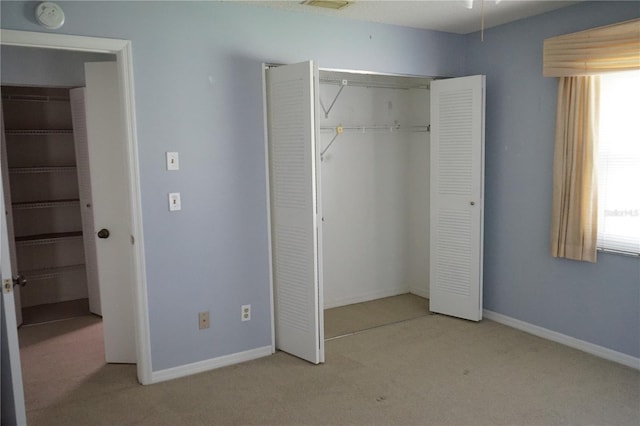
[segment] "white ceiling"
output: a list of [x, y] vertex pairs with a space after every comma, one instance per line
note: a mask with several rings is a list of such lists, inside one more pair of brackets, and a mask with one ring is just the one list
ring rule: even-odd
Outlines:
[[274, 1], [269, 0], [257, 1], [235, 0], [244, 3], [305, 13], [311, 13], [357, 20], [390, 24], [462, 34], [466, 34], [481, 30], [482, 11], [484, 8], [484, 28], [488, 28], [575, 4], [581, 0], [557, 1], [503, 0], [497, 2], [493, 0], [474, 0], [472, 10], [466, 7], [468, 1], [460, 0], [415, 0], [411, 1], [401, 0], [357, 0], [350, 5], [340, 10], [334, 10], [315, 7], [300, 4], [302, 0]]

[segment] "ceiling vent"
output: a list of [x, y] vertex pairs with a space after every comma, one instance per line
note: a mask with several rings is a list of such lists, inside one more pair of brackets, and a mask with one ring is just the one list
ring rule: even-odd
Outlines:
[[304, 5], [317, 7], [337, 10], [346, 7], [354, 1], [340, 0], [306, 0], [299, 3]]

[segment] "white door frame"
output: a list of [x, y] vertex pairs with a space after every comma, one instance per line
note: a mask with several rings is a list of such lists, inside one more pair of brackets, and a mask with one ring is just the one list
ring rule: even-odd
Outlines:
[[130, 218], [131, 232], [135, 242], [133, 249], [134, 287], [134, 307], [137, 372], [138, 381], [142, 384], [152, 384], [148, 306], [145, 263], [144, 254], [138, 154], [133, 79], [133, 72], [131, 42], [126, 40], [67, 35], [9, 30], [0, 30], [0, 44], [12, 46], [116, 54], [119, 78], [122, 84], [119, 91], [126, 130], [126, 145], [128, 156], [128, 170], [130, 190], [130, 203], [131, 207]]

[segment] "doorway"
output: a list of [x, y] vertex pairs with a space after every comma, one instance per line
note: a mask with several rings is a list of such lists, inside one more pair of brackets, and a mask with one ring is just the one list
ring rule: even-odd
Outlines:
[[[107, 306], [103, 313], [100, 295], [94, 227], [94, 204], [90, 174], [87, 133], [87, 112], [77, 92], [87, 90], [67, 87], [2, 85], [3, 143], [2, 172], [12, 267], [22, 285], [14, 287], [18, 325], [22, 323], [18, 333], [20, 344], [27, 409], [37, 409], [41, 400], [51, 395], [59, 396], [71, 379], [83, 375], [83, 366], [91, 365], [95, 371], [96, 356], [100, 366], [114, 360], [105, 343], [104, 324], [112, 323], [113, 310]], [[17, 62], [38, 63], [52, 72], [40, 79], [27, 79], [30, 84], [68, 83], [73, 86], [85, 86], [85, 72], [86, 60], [115, 61], [114, 55], [69, 55], [65, 53], [11, 47], [3, 50], [3, 81], [13, 83], [24, 77], [14, 73]], [[60, 76], [55, 71], [61, 62], [78, 70], [76, 79], [68, 75]], [[72, 359], [77, 367], [69, 371], [67, 361]], [[133, 322], [129, 314], [129, 327], [132, 336]], [[41, 389], [48, 389], [47, 395], [39, 393]], [[128, 345], [132, 350], [134, 345], [132, 341]], [[129, 361], [118, 357], [117, 361]]]
[[[144, 253], [142, 233], [136, 134], [135, 128], [131, 42], [124, 40], [107, 39], [5, 30], [1, 30], [0, 43], [4, 46], [10, 46], [46, 49], [57, 49], [70, 52], [89, 52], [114, 54], [116, 58], [115, 68], [119, 81], [116, 88], [113, 92], [119, 106], [123, 124], [123, 166], [128, 184], [126, 193], [128, 197], [127, 222], [126, 238], [133, 264], [132, 298], [134, 305], [131, 329], [135, 331], [135, 349], [138, 381], [143, 384], [151, 383], [151, 374], [146, 281], [144, 267]], [[12, 356], [10, 360], [3, 359], [3, 372], [5, 367], [5, 360], [14, 377], [20, 376], [20, 360]], [[24, 411], [24, 407], [20, 407], [18, 395], [23, 393], [21, 380], [13, 380], [13, 393], [17, 412]], [[4, 282], [9, 282], [14, 278], [10, 268], [5, 264], [2, 273]], [[12, 337], [8, 344], [11, 354], [15, 353], [12, 348], [17, 348], [18, 342]], [[2, 324], [8, 328], [15, 323], [15, 317], [11, 318], [7, 317], [7, 322]], [[13, 292], [10, 296], [4, 295], [5, 302], [9, 297], [13, 301]], [[3, 404], [7, 402], [4, 396], [8, 394], [3, 391]], [[15, 313], [11, 310], [4, 312]]]

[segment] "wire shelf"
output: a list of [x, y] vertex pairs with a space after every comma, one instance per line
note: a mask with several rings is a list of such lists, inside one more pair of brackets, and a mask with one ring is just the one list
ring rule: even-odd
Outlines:
[[430, 132], [430, 125], [411, 125], [411, 126], [396, 124], [392, 125], [358, 125], [320, 126], [321, 132], [328, 133], [333, 133], [354, 132], [358, 133], [375, 132]]
[[82, 231], [78, 231], [74, 232], [70, 232], [47, 234], [43, 234], [28, 236], [16, 237], [15, 239], [16, 245], [21, 247], [54, 244], [82, 239]]
[[10, 174], [25, 174], [48, 173], [76, 172], [76, 166], [59, 166], [57, 167], [29, 167], [9, 168]]
[[53, 200], [33, 202], [29, 202], [13, 203], [12, 207], [15, 210], [40, 209], [48, 208], [65, 207], [74, 207], [79, 206], [79, 199], [69, 199], [67, 200]]
[[73, 129], [13, 129], [11, 130], [5, 130], [5, 135], [22, 136], [35, 136], [58, 135], [73, 135]]
[[2, 97], [3, 100], [12, 101], [38, 102], [70, 102], [69, 97], [64, 96], [60, 96], [50, 95], [52, 96], [44, 95], [38, 95], [16, 94], [3, 94]]
[[28, 282], [47, 279], [56, 278], [66, 273], [80, 271], [85, 269], [85, 264], [75, 264], [77, 265], [72, 265], [57, 267], [45, 268], [29, 270], [20, 271], [20, 274], [26, 278]]

